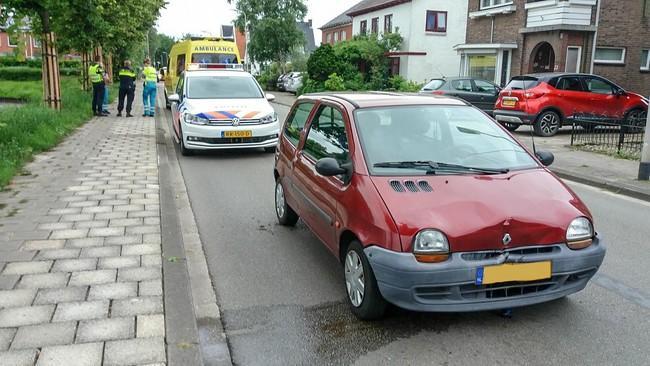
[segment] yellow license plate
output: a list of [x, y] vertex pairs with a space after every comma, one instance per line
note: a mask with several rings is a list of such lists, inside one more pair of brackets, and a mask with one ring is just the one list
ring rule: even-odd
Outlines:
[[545, 262], [523, 263], [510, 263], [499, 265], [483, 267], [477, 269], [476, 280], [476, 284], [481, 285], [509, 282], [520, 282], [533, 281], [551, 278], [551, 261], [543, 261]]
[[250, 130], [238, 130], [236, 131], [226, 131], [222, 132], [222, 136], [226, 138], [247, 138], [252, 137], [252, 131]]
[[504, 98], [502, 102], [502, 105], [506, 107], [514, 107], [516, 104], [517, 100], [515, 99], [508, 99]]

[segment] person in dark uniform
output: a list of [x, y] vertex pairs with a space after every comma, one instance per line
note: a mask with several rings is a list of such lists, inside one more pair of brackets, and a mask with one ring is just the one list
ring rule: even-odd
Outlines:
[[103, 64], [102, 66], [101, 61], [101, 57], [97, 55], [94, 60], [94, 62], [89, 68], [88, 72], [89, 78], [92, 84], [93, 90], [92, 108], [94, 116], [106, 116], [102, 112], [102, 107], [105, 89]]
[[126, 117], [134, 117], [131, 115], [132, 105], [134, 98], [136, 74], [131, 67], [131, 61], [126, 60], [123, 67], [119, 71], [120, 86], [119, 90], [118, 111], [117, 116], [122, 116], [122, 111], [124, 108], [124, 101], [126, 97]]

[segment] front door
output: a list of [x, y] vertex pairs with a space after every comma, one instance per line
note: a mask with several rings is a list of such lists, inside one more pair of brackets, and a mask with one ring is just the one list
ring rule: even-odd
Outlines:
[[578, 46], [568, 46], [567, 49], [566, 61], [565, 68], [565, 72], [570, 73], [580, 73], [581, 53], [582, 48]]
[[499, 89], [493, 84], [487, 81], [479, 79], [474, 79], [474, 89], [477, 94], [477, 101], [474, 105], [492, 116], [498, 94]]
[[341, 165], [349, 162], [348, 138], [343, 110], [339, 105], [322, 104], [311, 121], [302, 149], [298, 151], [294, 171], [295, 188], [302, 197], [302, 205], [301, 216], [303, 220], [312, 230], [333, 252], [337, 252], [338, 244], [335, 223], [337, 219], [337, 203], [347, 186], [342, 177], [326, 177], [319, 175], [316, 171], [315, 166], [318, 160], [326, 157], [335, 158]]
[[620, 119], [624, 118], [624, 107], [625, 99], [615, 94], [618, 88], [606, 80], [595, 76], [588, 76], [583, 77], [584, 87], [586, 89], [589, 100], [589, 109], [593, 110], [595, 114], [602, 117]]

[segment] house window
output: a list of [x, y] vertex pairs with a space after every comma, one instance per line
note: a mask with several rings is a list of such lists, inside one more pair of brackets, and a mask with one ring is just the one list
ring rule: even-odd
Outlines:
[[365, 35], [367, 32], [367, 20], [364, 20], [360, 22], [360, 33], [361, 35]]
[[347, 33], [344, 29], [342, 32], [341, 30], [341, 41], [345, 41], [347, 38]]
[[643, 51], [642, 49], [641, 66], [641, 70], [648, 71], [650, 71], [650, 50], [648, 49], [644, 49]]
[[625, 64], [625, 56], [626, 50], [622, 47], [597, 47], [594, 60], [595, 63], [606, 64]]
[[482, 79], [491, 81], [495, 80], [496, 74], [497, 56], [492, 54], [488, 55], [472, 54], [467, 54], [468, 66], [468, 75], [474, 77]]
[[331, 43], [332, 37], [332, 33], [327, 33], [326, 38], [326, 43]]
[[372, 18], [371, 23], [371, 33], [373, 34], [377, 34], [378, 32], [379, 23], [379, 19], [377, 16], [376, 18]]
[[334, 43], [337, 43], [339, 39], [339, 32], [335, 32], [334, 35]]
[[17, 46], [20, 41], [20, 36], [17, 34], [7, 34], [8, 38], [8, 46], [11, 47], [17, 47]]
[[426, 32], [446, 32], [447, 28], [447, 12], [441, 11], [427, 11], [426, 20]]
[[513, 0], [480, 0], [480, 8], [483, 9], [501, 6], [513, 4]]
[[384, 16], [384, 33], [392, 33], [393, 29], [392, 20], [393, 15], [391, 14]]

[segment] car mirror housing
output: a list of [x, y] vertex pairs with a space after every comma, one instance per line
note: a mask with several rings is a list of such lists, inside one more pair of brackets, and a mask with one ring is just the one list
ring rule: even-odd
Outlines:
[[179, 102], [180, 100], [180, 96], [177, 94], [173, 94], [167, 97], [168, 101], [173, 102]]
[[266, 93], [265, 96], [268, 102], [269, 101], [274, 101], [276, 99], [275, 95], [268, 93]]
[[348, 171], [344, 168], [339, 165], [338, 161], [332, 158], [321, 158], [316, 164], [315, 168], [318, 173], [323, 176], [334, 176], [346, 174]]
[[540, 150], [535, 153], [536, 156], [544, 166], [550, 166], [554, 161], [554, 155], [551, 151]]

